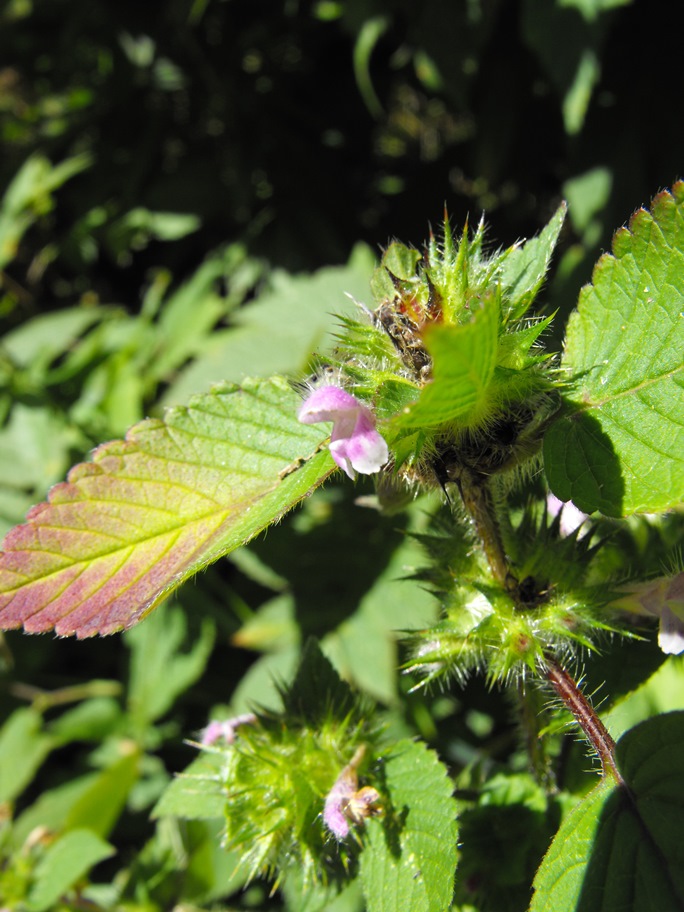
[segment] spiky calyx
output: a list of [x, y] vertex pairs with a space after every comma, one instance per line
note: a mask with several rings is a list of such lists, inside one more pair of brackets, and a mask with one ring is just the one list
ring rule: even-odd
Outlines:
[[[565, 211], [560, 209], [543, 235], [531, 242], [489, 255], [484, 252], [484, 223], [471, 235], [468, 228], [456, 239], [446, 218], [441, 242], [432, 237], [423, 253], [395, 242], [388, 247], [371, 285], [377, 304], [368, 323], [344, 319], [336, 368], [346, 386], [373, 407], [394, 457], [393, 472], [404, 482], [443, 487], [449, 481], [457, 482], [464, 468], [489, 475], [511, 469], [534, 458], [539, 449], [544, 425], [557, 406], [557, 380], [552, 361], [539, 345], [539, 337], [552, 320], [525, 317], [541, 285]], [[528, 246], [538, 246], [536, 258], [529, 253]]]
[[225, 798], [225, 846], [240, 853], [240, 867], [249, 878], [259, 875], [277, 882], [295, 869], [306, 885], [317, 882], [334, 885], [342, 882], [354, 869], [360, 846], [363, 817], [354, 814], [353, 793], [340, 807], [340, 814], [347, 815], [350, 826], [347, 838], [341, 839], [325, 821], [326, 799], [346, 769], [354, 763], [354, 780], [364, 795], [372, 791], [377, 800], [371, 811], [381, 809], [381, 795], [372, 785], [372, 767], [379, 754], [379, 733], [369, 706], [351, 693], [347, 685], [342, 682], [314, 643], [308, 645], [293, 683], [282, 693], [283, 713], [257, 712], [252, 724], [240, 726], [233, 744], [207, 748], [222, 757], [218, 779]]
[[405, 669], [418, 677], [421, 684], [452, 678], [465, 679], [471, 671], [484, 671], [491, 683], [506, 684], [543, 673], [552, 657], [566, 664], [580, 649], [595, 649], [596, 637], [607, 631], [616, 632], [618, 627], [610, 621], [617, 616], [607, 608], [613, 593], [607, 585], [591, 585], [594, 561], [601, 547], [589, 523], [567, 535], [562, 532], [561, 515], [552, 516], [529, 505], [507, 529], [507, 558], [510, 570], [506, 576], [498, 579], [473, 535], [463, 535], [453, 518], [442, 517], [431, 533], [420, 538], [433, 559], [429, 569], [422, 574], [442, 603], [444, 616], [436, 626], [413, 633], [407, 643], [411, 657]]

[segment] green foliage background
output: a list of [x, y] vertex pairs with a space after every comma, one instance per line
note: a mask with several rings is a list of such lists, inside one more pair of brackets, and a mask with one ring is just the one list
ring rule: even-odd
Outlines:
[[[486, 213], [493, 243], [537, 234], [565, 197], [571, 205], [551, 280], [542, 294], [547, 314], [558, 308], [557, 334], [616, 225], [680, 175], [684, 128], [677, 114], [683, 86], [680, 48], [669, 5], [611, 0], [462, 0], [458, 2], [181, 0], [112, 4], [99, 0], [5, 0], [0, 18], [0, 532], [12, 527], [95, 444], [221, 380], [308, 370], [314, 350], [331, 344], [332, 311], [354, 312], [343, 292], [369, 302], [369, 278], [378, 249], [395, 237], [417, 244], [448, 207], [454, 226]], [[0, 856], [14, 873], [1, 887], [23, 896], [21, 878], [31, 883], [30, 910], [50, 909], [87, 871], [72, 865], [72, 883], [54, 879], [69, 854], [95, 865], [91, 897], [111, 909], [230, 908], [300, 908], [301, 898], [291, 884], [273, 897], [258, 883], [241, 895], [232, 879], [233, 860], [216, 848], [216, 821], [150, 822], [149, 811], [171, 777], [195, 756], [181, 739], [195, 736], [218, 708], [237, 712], [277, 700], [272, 677], [289, 677], [306, 635], [316, 634], [341, 673], [391, 711], [397, 737], [419, 735], [461, 774], [464, 793], [507, 763], [515, 771], [522, 763], [506, 700], [476, 680], [450, 695], [407, 695], [394, 631], [431, 622], [438, 607], [424, 591], [397, 582], [424, 559], [404, 530], [421, 528], [421, 509], [397, 519], [361, 513], [352, 501], [363, 490], [331, 485], [265, 538], [204, 573], [159, 615], [126, 636], [83, 642], [7, 634], [0, 656]], [[525, 909], [527, 884], [564, 810], [545, 799], [521, 773], [519, 782], [490, 783], [463, 823], [473, 843], [494, 831], [506, 862], [492, 872], [466, 852], [458, 909], [475, 900], [467, 887], [488, 876], [494, 909]], [[623, 714], [620, 731], [656, 711], [678, 708], [671, 695], [682, 688], [677, 663], [670, 661]], [[28, 860], [20, 854], [29, 834], [67, 819], [67, 835], [47, 849], [37, 837]], [[359, 896], [350, 895], [327, 909], [358, 910]], [[512, 807], [528, 822], [523, 840]]]

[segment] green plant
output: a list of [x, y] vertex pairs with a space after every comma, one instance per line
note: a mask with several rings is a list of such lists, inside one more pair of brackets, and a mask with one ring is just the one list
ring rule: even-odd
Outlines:
[[[290, 906], [357, 908], [362, 900], [369, 910], [523, 909], [534, 891], [531, 908], [593, 909], [599, 892], [607, 910], [662, 908], [684, 905], [679, 843], [684, 715], [659, 714], [614, 740], [586, 695], [593, 680], [604, 680], [608, 705], [646, 681], [663, 659], [645, 641], [649, 615], [659, 617], [662, 649], [682, 652], [682, 442], [684, 187], [680, 182], [637, 213], [599, 262], [570, 319], [561, 357], [542, 344], [554, 315], [533, 315], [565, 216], [562, 205], [538, 237], [497, 252], [486, 249], [484, 225], [456, 236], [449, 224], [421, 250], [390, 244], [372, 279], [375, 309], [341, 319], [336, 346], [298, 386], [281, 377], [223, 384], [131, 429], [124, 440], [102, 445], [6, 538], [0, 568], [2, 626], [84, 637], [131, 628], [185, 580], [229, 552], [252, 584], [272, 593], [255, 615], [246, 611], [235, 641], [266, 652], [231, 699], [238, 717], [203, 731], [200, 757], [161, 796], [154, 814], [161, 820], [215, 821], [225, 817], [223, 839], [242, 879], [272, 879]], [[491, 768], [455, 755], [442, 758], [424, 742], [435, 740], [439, 713], [431, 684], [457, 694], [473, 674], [511, 695], [523, 747], [510, 746]], [[363, 497], [378, 513], [350, 508], [340, 487], [312, 495], [337, 469], [375, 477], [375, 493]], [[599, 761], [601, 777], [594, 789], [568, 756], [561, 730], [569, 722], [579, 727]], [[385, 653], [372, 650], [400, 627], [410, 694], [398, 687]], [[243, 546], [302, 501], [277, 547]], [[139, 716], [133, 743], [144, 751], [147, 727], [170, 705], [151, 683], [152, 716]], [[501, 838], [503, 862], [493, 867], [481, 842], [492, 830]], [[486, 739], [494, 718], [479, 710], [464, 724]], [[200, 644], [187, 659], [186, 681], [201, 674]], [[267, 690], [263, 678], [277, 669], [292, 680]], [[317, 633], [329, 660], [311, 640], [299, 658], [299, 639]], [[108, 846], [91, 841], [92, 863], [107, 856]], [[40, 738], [30, 749], [38, 762], [49, 744]], [[582, 510], [574, 525], [560, 500]], [[158, 614], [131, 633], [142, 640]], [[383, 541], [388, 521], [403, 531]], [[574, 678], [584, 661], [587, 685]], [[423, 589], [437, 597], [428, 609]]]

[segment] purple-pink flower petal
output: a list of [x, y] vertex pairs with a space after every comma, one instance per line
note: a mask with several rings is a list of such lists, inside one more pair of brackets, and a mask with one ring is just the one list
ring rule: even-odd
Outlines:
[[324, 421], [333, 421], [333, 427], [331, 435], [330, 452], [335, 462], [353, 480], [357, 472], [364, 474], [377, 473], [389, 459], [388, 445], [376, 429], [374, 417], [369, 409], [348, 392], [337, 386], [329, 385], [318, 388], [307, 397], [299, 412], [299, 421], [309, 424]]
[[357, 784], [355, 775], [345, 768], [336, 781], [325, 799], [323, 815], [324, 824], [337, 839], [341, 841], [349, 834], [350, 824], [344, 812], [347, 803]]
[[547, 506], [549, 514], [554, 517], [560, 513], [560, 532], [562, 537], [568, 537], [580, 527], [589, 517], [589, 516], [578, 509], [571, 501], [565, 502], [560, 501], [554, 494], [550, 493], [547, 497]]
[[256, 716], [252, 713], [246, 713], [224, 720], [211, 720], [202, 733], [201, 744], [207, 746], [211, 746], [220, 740], [227, 744], [232, 744], [235, 740], [237, 728], [243, 725], [256, 723]]
[[672, 577], [662, 577], [643, 583], [632, 586], [630, 592], [612, 603], [615, 607], [641, 615], [657, 617], [659, 621], [659, 631], [658, 642], [661, 649], [665, 654], [676, 655], [684, 654], [684, 571]]

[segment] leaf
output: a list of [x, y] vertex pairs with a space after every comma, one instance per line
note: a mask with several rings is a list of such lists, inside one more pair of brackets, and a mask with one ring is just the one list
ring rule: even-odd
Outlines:
[[329, 350], [334, 331], [339, 330], [341, 312], [356, 315], [359, 310], [344, 298], [345, 292], [362, 299], [367, 290], [375, 261], [372, 251], [360, 243], [354, 249], [346, 265], [322, 268], [311, 274], [291, 275], [283, 271], [276, 271], [271, 278], [271, 288], [247, 306], [236, 311], [229, 328], [216, 330], [209, 339], [204, 340], [196, 358], [164, 394], [164, 402], [169, 404], [187, 400], [191, 394], [204, 390], [218, 378], [239, 382], [245, 377], [276, 372], [290, 374], [305, 370], [316, 352]]
[[171, 816], [194, 820], [207, 819], [222, 819], [225, 814], [226, 795], [222, 783], [222, 770], [225, 763], [225, 758], [222, 753], [206, 751], [197, 758], [167, 786], [153, 810], [152, 818]]
[[126, 637], [131, 653], [129, 693], [128, 699], [131, 715], [142, 732], [151, 724], [167, 712], [178, 696], [200, 677], [204, 670], [215, 640], [215, 625], [211, 619], [205, 617], [196, 641], [188, 651], [181, 651], [181, 647], [187, 643], [187, 622], [183, 610], [177, 605], [165, 605], [145, 624], [129, 632]]
[[[398, 700], [398, 675], [397, 668], [400, 663], [397, 646], [398, 631], [406, 631], [435, 621], [439, 602], [422, 586], [407, 584], [407, 580], [424, 562], [424, 552], [416, 540], [404, 533], [404, 540], [394, 551], [388, 563], [360, 601], [357, 611], [323, 639], [323, 648], [343, 677], [359, 689], [386, 704], [392, 704]], [[390, 538], [382, 524], [383, 538]], [[388, 604], [393, 606], [392, 612], [387, 611]]]
[[115, 848], [95, 834], [85, 829], [69, 831], [50, 846], [36, 868], [35, 881], [29, 894], [27, 907], [32, 912], [46, 912], [54, 908], [61, 896], [97, 863], [115, 854]]
[[131, 742], [122, 742], [123, 756], [94, 776], [89, 785], [75, 800], [62, 822], [62, 827], [66, 830], [80, 829], [84, 827], [104, 838], [108, 836], [122, 812], [130, 793], [140, 774], [141, 756], [137, 749], [131, 747]]
[[574, 383], [566, 394], [567, 409], [549, 430], [544, 442], [545, 467], [552, 491], [563, 501], [571, 500], [582, 510], [616, 516], [666, 510], [684, 501], [684, 317], [681, 312], [684, 295], [684, 183], [678, 183], [670, 193], [664, 192], [654, 199], [651, 212], [642, 209], [614, 236], [613, 253], [602, 256], [595, 267], [592, 284], [582, 289], [577, 310], [570, 316], [562, 365]]
[[563, 185], [563, 192], [568, 201], [570, 218], [573, 226], [579, 234], [584, 236], [585, 242], [587, 229], [593, 224], [595, 218], [600, 215], [608, 203], [613, 184], [613, 174], [609, 168], [598, 166], [590, 169], [565, 181]]
[[[18, 402], [12, 410], [8, 423], [0, 432], [0, 476], [4, 485], [16, 488], [34, 488], [37, 484], [49, 485], [62, 477], [69, 464], [69, 453], [76, 440], [76, 434], [70, 429], [61, 415], [50, 408], [38, 406], [29, 407]], [[16, 458], [20, 452], [22, 459]]]
[[124, 717], [119, 701], [111, 697], [101, 696], [83, 701], [73, 708], [64, 712], [49, 724], [49, 732], [57, 744], [64, 745], [76, 740], [87, 741], [103, 741], [108, 737], [121, 730]]
[[567, 205], [564, 201], [558, 208], [549, 222], [539, 235], [511, 249], [502, 262], [501, 281], [513, 304], [509, 319], [517, 319], [524, 315], [536, 297], [543, 283], [567, 213]]
[[417, 402], [405, 408], [403, 413], [396, 419], [399, 425], [406, 427], [435, 426], [457, 418], [466, 421], [477, 416], [487, 398], [487, 386], [493, 375], [497, 357], [498, 323], [498, 309], [491, 299], [474, 313], [470, 322], [463, 324], [434, 326], [426, 335], [426, 345], [433, 359], [434, 381], [425, 386]]
[[373, 51], [384, 33], [388, 30], [390, 23], [390, 16], [380, 15], [365, 19], [355, 42], [353, 55], [354, 73], [359, 91], [371, 116], [378, 119], [384, 114], [383, 107], [374, 87], [371, 73], [370, 62]]
[[29, 370], [33, 377], [38, 377], [40, 382], [45, 382], [45, 374], [56, 359], [70, 352], [79, 338], [94, 324], [113, 315], [113, 311], [103, 307], [71, 307], [50, 313], [37, 315], [3, 335], [2, 346], [3, 352], [7, 354], [15, 366]]
[[12, 842], [15, 848], [20, 849], [30, 834], [38, 827], [47, 831], [61, 832], [64, 828], [64, 821], [70, 810], [90, 789], [94, 781], [98, 779], [100, 773], [88, 773], [77, 778], [73, 778], [55, 788], [43, 791], [31, 806], [21, 813], [12, 826]]
[[[248, 649], [282, 651], [312, 633], [321, 639], [323, 650], [344, 678], [356, 688], [387, 704], [396, 701], [398, 676], [397, 632], [424, 625], [438, 610], [438, 601], [422, 587], [407, 585], [405, 577], [413, 574], [425, 560], [422, 547], [407, 532], [410, 526], [422, 527], [425, 521], [425, 502], [415, 503], [400, 515], [386, 516], [372, 509], [358, 509], [358, 489], [345, 485], [333, 485], [313, 493], [292, 521], [231, 556], [239, 555], [243, 571], [250, 572], [244, 559], [247, 552], [260, 569], [252, 568], [251, 579], [285, 590], [281, 595], [262, 604], [233, 637], [232, 643]], [[251, 698], [261, 704], [262, 696]]]
[[91, 156], [86, 152], [72, 157], [55, 166], [45, 157], [35, 154], [27, 159], [12, 180], [0, 202], [0, 270], [4, 268], [15, 256], [22, 236], [39, 215], [48, 211], [52, 204], [51, 194], [72, 177], [92, 164]]
[[355, 709], [355, 698], [347, 682], [343, 681], [332, 664], [322, 652], [320, 646], [314, 637], [310, 637], [304, 647], [295, 677], [287, 688], [280, 688], [286, 718], [299, 720], [313, 727], [323, 725], [333, 709], [337, 718], [341, 719], [351, 715]]
[[[572, 0], [568, 2], [541, 4], [532, 0], [526, 0], [523, 6], [521, 31], [524, 42], [535, 52], [561, 99], [563, 119], [566, 133], [572, 135], [581, 131], [594, 88], [600, 76], [600, 63], [601, 49], [610, 21], [609, 17], [601, 14], [603, 4], [585, 0]], [[584, 14], [578, 16], [578, 9]]]
[[31, 781], [36, 771], [54, 745], [53, 738], [42, 731], [42, 716], [31, 707], [16, 709], [0, 729], [0, 803], [13, 801]]
[[453, 784], [435, 754], [423, 744], [404, 740], [399, 742], [385, 762], [386, 787], [391, 803], [383, 821], [371, 820], [367, 822], [367, 839], [361, 857], [361, 876], [369, 912], [444, 912], [451, 904], [457, 853], [456, 803], [452, 796]]
[[164, 420], [147, 420], [134, 427], [124, 440], [103, 445], [94, 452], [92, 462], [73, 467], [67, 481], [52, 489], [48, 502], [31, 510], [26, 524], [13, 529], [6, 538], [0, 561], [0, 626], [38, 632], [54, 629], [60, 635], [76, 634], [81, 637], [128, 628], [143, 617], [188, 576], [245, 542], [276, 520], [324, 480], [334, 468], [329, 452], [316, 452], [325, 439], [324, 430], [299, 424], [296, 415], [300, 399], [283, 379], [245, 382], [242, 387], [227, 384], [191, 401], [188, 407], [169, 410]]
[[684, 813], [684, 782], [681, 773], [684, 763], [684, 712], [675, 712], [650, 719], [627, 732], [617, 744], [616, 759], [629, 791], [603, 780], [565, 819], [538, 872], [534, 884], [535, 892], [530, 912], [552, 909], [556, 912], [656, 912], [684, 910], [684, 845], [681, 838], [681, 823]]

